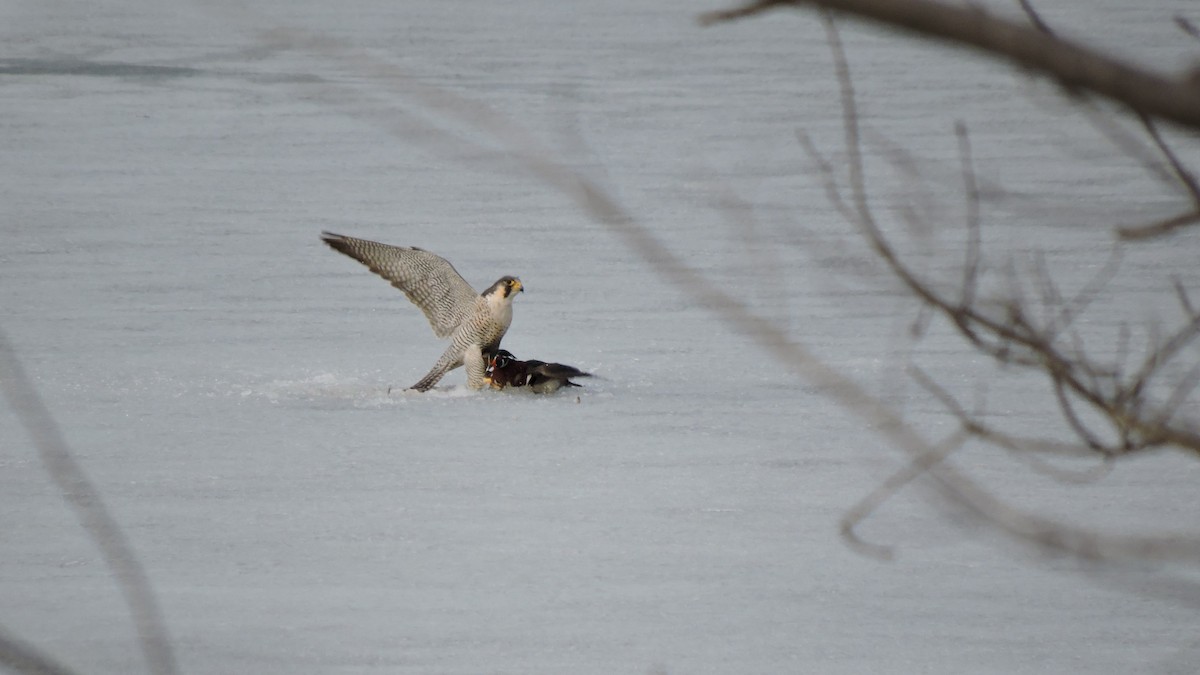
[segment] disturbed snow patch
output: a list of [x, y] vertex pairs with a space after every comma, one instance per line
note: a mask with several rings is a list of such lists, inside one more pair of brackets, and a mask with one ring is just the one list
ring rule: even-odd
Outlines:
[[463, 386], [438, 387], [423, 394], [409, 391], [402, 385], [389, 384], [383, 380], [328, 372], [324, 372], [293, 378], [279, 378], [248, 383], [243, 386], [231, 387], [230, 394], [247, 398], [263, 399], [276, 404], [326, 402], [332, 404], [350, 403], [356, 407], [382, 407], [428, 398], [436, 399], [470, 397], [475, 393]]

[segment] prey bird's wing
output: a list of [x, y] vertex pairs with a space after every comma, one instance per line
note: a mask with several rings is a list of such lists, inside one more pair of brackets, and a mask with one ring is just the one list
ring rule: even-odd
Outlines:
[[448, 261], [432, 253], [416, 247], [400, 247], [323, 231], [320, 238], [332, 248], [358, 261], [405, 293], [409, 300], [423, 311], [438, 338], [450, 337], [471, 311], [478, 293], [462, 277]]
[[592, 377], [591, 373], [582, 371], [575, 367], [559, 363], [527, 362], [531, 364], [530, 371], [537, 374], [557, 379], [567, 379], [573, 377]]

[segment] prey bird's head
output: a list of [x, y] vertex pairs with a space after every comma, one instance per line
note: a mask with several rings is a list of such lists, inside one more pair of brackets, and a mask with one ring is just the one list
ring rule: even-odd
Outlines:
[[516, 360], [515, 356], [510, 352], [503, 349], [499, 349], [489, 358], [488, 369], [490, 371], [496, 369], [505, 369]]
[[525, 372], [520, 361], [517, 361], [514, 355], [506, 350], [500, 349], [490, 356], [485, 372], [485, 379], [494, 389], [502, 389], [507, 386], [523, 386]]
[[515, 294], [523, 291], [523, 286], [521, 282], [518, 278], [511, 276], [504, 276], [498, 280], [481, 294], [485, 297], [512, 298]]

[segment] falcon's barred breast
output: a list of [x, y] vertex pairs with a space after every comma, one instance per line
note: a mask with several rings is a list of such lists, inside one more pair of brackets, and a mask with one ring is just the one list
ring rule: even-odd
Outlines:
[[512, 276], [503, 276], [482, 293], [477, 293], [446, 259], [416, 247], [400, 247], [323, 231], [321, 239], [333, 249], [355, 259], [405, 293], [409, 300], [421, 309], [439, 338], [451, 337], [451, 344], [430, 371], [410, 388], [420, 391], [431, 389], [448, 371], [466, 364], [469, 388], [480, 389], [485, 385], [484, 372], [487, 365], [487, 356], [496, 352], [511, 322], [513, 297], [524, 289], [519, 279]]

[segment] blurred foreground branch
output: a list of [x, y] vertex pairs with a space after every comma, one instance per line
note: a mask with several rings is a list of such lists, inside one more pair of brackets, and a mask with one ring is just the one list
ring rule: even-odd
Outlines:
[[59, 663], [36, 648], [12, 636], [0, 631], [0, 665], [14, 672], [30, 675], [74, 675], [74, 671]]
[[[29, 435], [48, 474], [84, 529], [99, 549], [125, 599], [138, 634], [144, 657], [150, 672], [159, 675], [172, 675], [177, 672], [176, 662], [162, 614], [146, 573], [120, 527], [105, 505], [99, 492], [75, 459], [53, 416], [44, 403], [26, 372], [6, 334], [0, 329], [0, 391]], [[9, 663], [23, 664], [24, 672], [63, 672], [59, 670], [46, 670], [50, 663], [34, 652], [14, 642], [0, 643], [0, 659], [9, 659]]]

